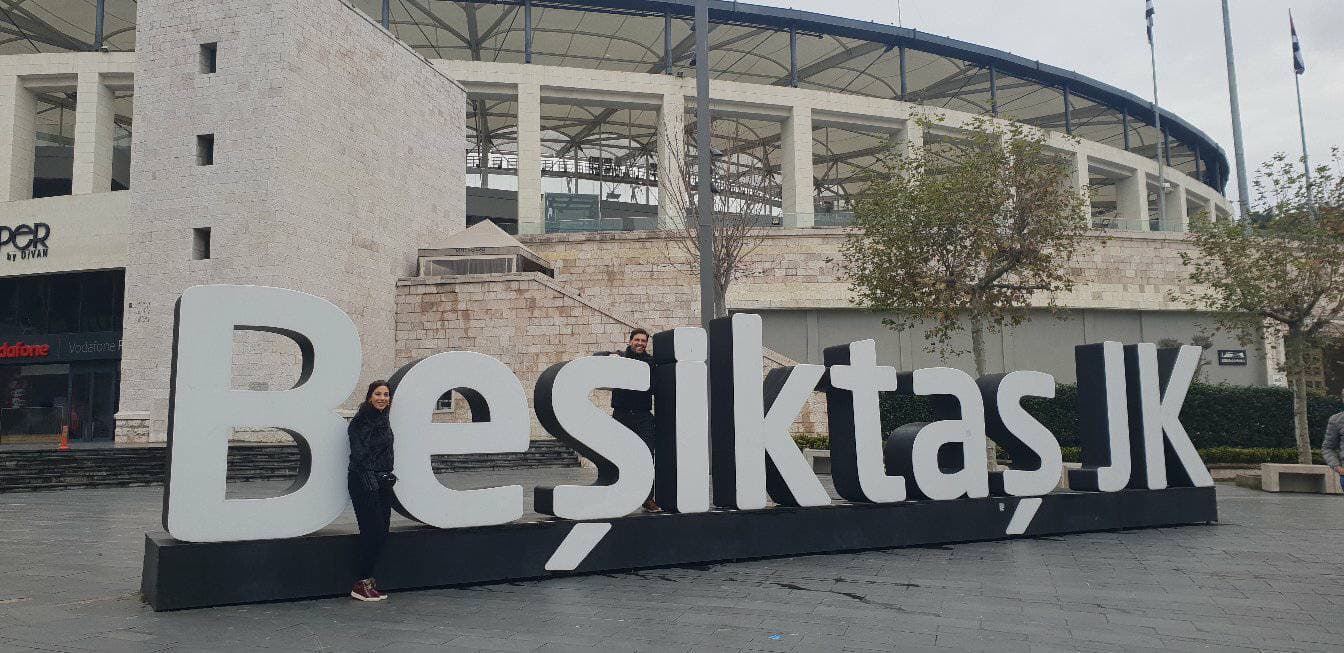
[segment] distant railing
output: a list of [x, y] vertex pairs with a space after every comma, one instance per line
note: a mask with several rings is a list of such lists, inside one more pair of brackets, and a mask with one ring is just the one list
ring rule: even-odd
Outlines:
[[1153, 218], [1147, 220], [1137, 219], [1122, 219], [1114, 217], [1093, 215], [1092, 226], [1097, 229], [1124, 231], [1170, 232], [1176, 233], [1185, 232], [1185, 227], [1182, 222], [1175, 220], [1164, 220]]

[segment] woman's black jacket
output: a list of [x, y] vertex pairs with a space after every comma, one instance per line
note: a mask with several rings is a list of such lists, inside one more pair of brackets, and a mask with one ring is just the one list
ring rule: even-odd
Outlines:
[[348, 434], [350, 442], [350, 459], [349, 468], [351, 475], [357, 477], [366, 491], [378, 491], [380, 487], [379, 474], [391, 472], [393, 468], [393, 436], [389, 421], [388, 410], [380, 411], [365, 402], [348, 425]]

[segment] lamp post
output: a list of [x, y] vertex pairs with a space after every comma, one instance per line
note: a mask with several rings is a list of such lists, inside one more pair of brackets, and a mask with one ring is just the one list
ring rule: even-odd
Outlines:
[[695, 17], [697, 100], [697, 152], [698, 156], [697, 175], [697, 224], [702, 327], [708, 329], [710, 321], [715, 318], [717, 289], [714, 250], [712, 174], [711, 118], [709, 92], [708, 34], [709, 30], [708, 0], [696, 0]]

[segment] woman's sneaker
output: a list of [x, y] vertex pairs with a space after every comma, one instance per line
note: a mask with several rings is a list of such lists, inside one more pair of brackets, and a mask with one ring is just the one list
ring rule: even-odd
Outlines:
[[369, 579], [356, 581], [349, 595], [356, 600], [368, 602], [376, 602], [386, 599], [387, 597], [378, 593]]

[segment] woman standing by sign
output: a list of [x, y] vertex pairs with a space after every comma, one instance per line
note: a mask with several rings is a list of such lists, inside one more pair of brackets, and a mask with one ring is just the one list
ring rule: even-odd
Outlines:
[[391, 390], [386, 381], [378, 380], [369, 385], [364, 401], [349, 425], [350, 455], [348, 489], [355, 510], [359, 528], [359, 551], [357, 579], [350, 594], [352, 598], [362, 601], [381, 601], [388, 597], [376, 590], [373, 571], [388, 533], [392, 500], [392, 486], [397, 479], [393, 474], [393, 434], [390, 426], [388, 412], [391, 401]]

